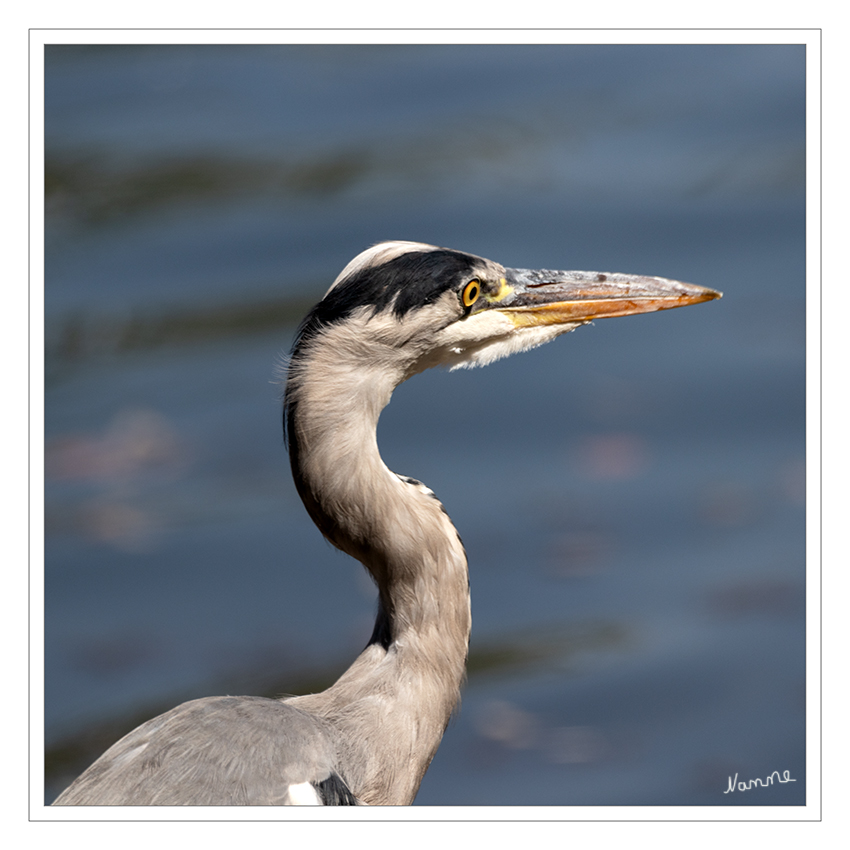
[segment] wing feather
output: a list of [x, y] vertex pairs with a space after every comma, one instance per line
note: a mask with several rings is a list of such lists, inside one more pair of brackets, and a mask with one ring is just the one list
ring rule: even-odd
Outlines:
[[215, 697], [190, 701], [137, 727], [108, 750], [55, 800], [54, 805], [284, 805], [292, 803], [290, 788], [310, 784], [324, 805], [346, 805], [357, 801], [339, 773], [335, 733], [329, 724], [295, 707], [279, 701], [257, 697]]

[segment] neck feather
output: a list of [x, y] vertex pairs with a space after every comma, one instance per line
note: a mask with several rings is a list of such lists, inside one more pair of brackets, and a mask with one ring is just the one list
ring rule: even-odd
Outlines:
[[[425, 486], [390, 472], [380, 457], [376, 440], [377, 421], [401, 375], [364, 369], [362, 363], [348, 364], [333, 356], [321, 356], [329, 349], [314, 344], [309, 356], [302, 356], [291, 371], [286, 391], [286, 423], [294, 481], [309, 513], [329, 541], [365, 564], [379, 588], [379, 612], [370, 645], [332, 688], [322, 694], [296, 698], [295, 703], [357, 733], [340, 737], [365, 743], [345, 745], [351, 752], [346, 776], [356, 794], [367, 803], [411, 803], [460, 695], [470, 632], [468, 573], [464, 548], [443, 507]], [[375, 735], [364, 735], [364, 726], [376, 726]]]

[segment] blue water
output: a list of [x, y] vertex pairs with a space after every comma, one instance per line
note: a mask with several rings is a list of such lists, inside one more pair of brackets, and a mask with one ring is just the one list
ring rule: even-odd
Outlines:
[[[425, 481], [445, 503], [468, 549], [473, 597], [472, 657], [504, 645], [546, 647], [544, 659], [471, 672], [462, 705], [422, 785], [417, 805], [798, 805], [805, 802], [805, 488], [804, 47], [744, 46], [48, 47], [45, 125], [48, 171], [46, 275], [46, 736], [48, 748], [113, 720], [190, 697], [265, 687], [346, 666], [369, 637], [375, 593], [360, 567], [322, 542], [294, 492], [282, 443], [275, 366], [289, 346], [298, 314], [358, 251], [381, 239], [414, 239], [466, 250], [515, 267], [572, 268], [656, 274], [721, 289], [723, 301], [647, 316], [595, 323], [536, 351], [473, 372], [425, 373], [399, 389], [380, 422], [379, 441], [389, 467]], [[259, 316], [281, 303], [292, 319], [214, 330], [213, 313]], [[796, 782], [727, 795], [728, 776], [763, 777], [787, 769]], [[49, 776], [48, 800], [73, 776]]]

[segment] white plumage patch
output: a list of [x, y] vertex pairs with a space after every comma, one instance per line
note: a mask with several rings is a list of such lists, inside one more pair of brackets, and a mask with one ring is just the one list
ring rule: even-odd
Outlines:
[[315, 788], [308, 782], [290, 785], [288, 791], [288, 805], [323, 805]]
[[474, 315], [464, 320], [453, 323], [440, 332], [436, 340], [444, 353], [439, 365], [446, 365], [452, 370], [486, 365], [500, 359], [544, 344], [582, 324], [578, 322], [554, 325], [542, 325], [530, 327], [518, 327], [506, 314], [495, 309]]

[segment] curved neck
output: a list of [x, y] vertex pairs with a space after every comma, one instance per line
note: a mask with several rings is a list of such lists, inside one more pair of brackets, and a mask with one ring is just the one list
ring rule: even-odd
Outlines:
[[293, 700], [301, 707], [320, 715], [345, 732], [341, 739], [349, 741], [343, 754], [345, 778], [358, 798], [373, 804], [410, 804], [458, 700], [465, 667], [471, 623], [467, 564], [464, 548], [443, 507], [425, 486], [392, 473], [381, 460], [376, 441], [377, 421], [397, 382], [397, 376], [377, 374], [336, 361], [310, 357], [299, 360], [286, 387], [286, 413], [290, 455], [296, 486], [311, 516], [328, 540], [363, 563], [379, 586], [379, 609], [372, 640], [355, 662], [327, 692]]

